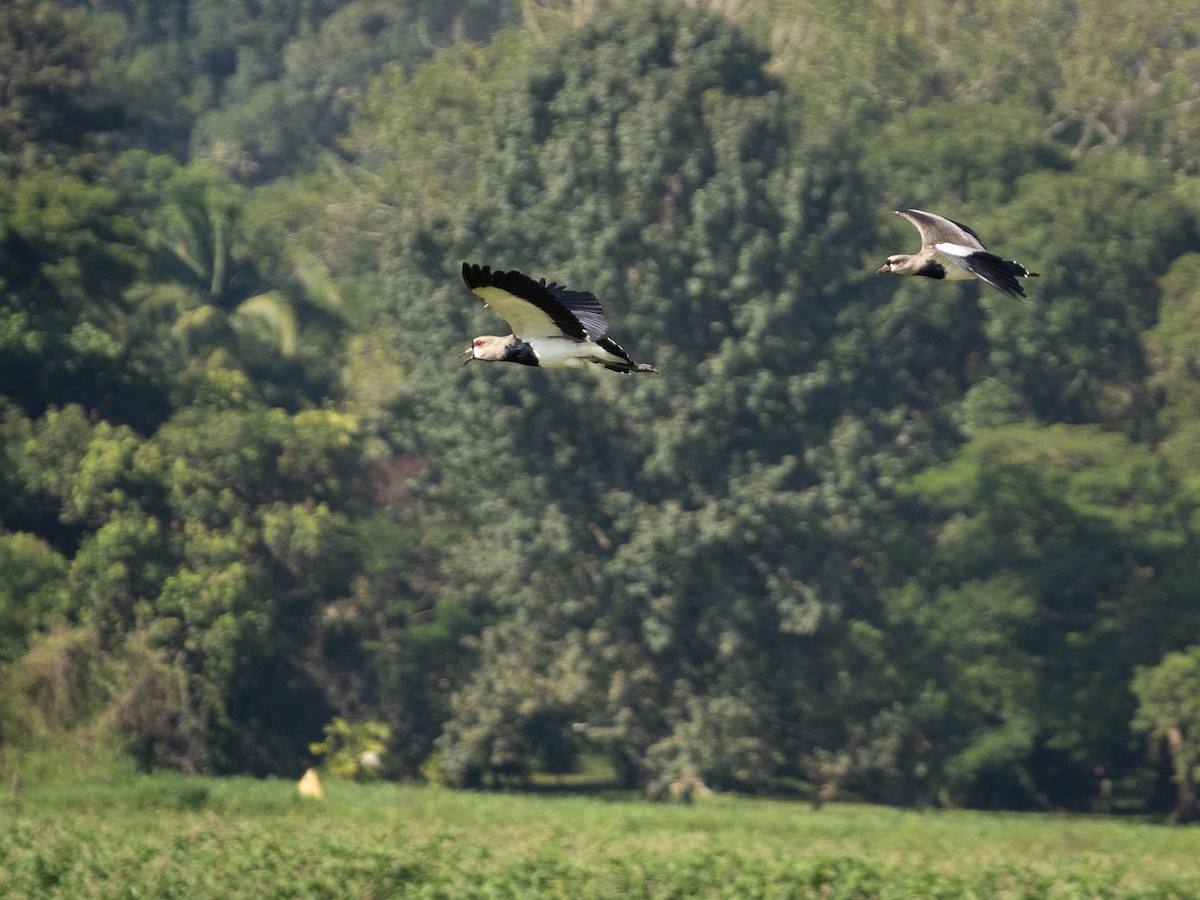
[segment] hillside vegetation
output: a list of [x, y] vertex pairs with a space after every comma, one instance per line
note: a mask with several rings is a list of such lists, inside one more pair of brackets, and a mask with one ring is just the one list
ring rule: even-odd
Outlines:
[[[651, 798], [694, 778], [721, 790], [849, 796], [896, 804], [1197, 814], [1200, 721], [1200, 17], [1168, 0], [933, 2], [523, 2], [16, 0], [0, 8], [0, 769], [29, 768], [44, 748], [116, 746], [140, 767], [193, 773], [300, 774], [318, 742], [352, 760], [362, 734], [382, 735], [384, 775], [474, 787], [575, 770], [587, 756]], [[602, 298], [618, 342], [662, 373], [650, 378], [458, 362], [472, 336], [506, 329], [460, 282], [464, 259], [562, 282]], [[916, 250], [917, 234], [890, 209], [927, 208], [969, 223], [992, 249], [1041, 273], [1019, 302], [979, 284], [873, 276], [889, 254]]]

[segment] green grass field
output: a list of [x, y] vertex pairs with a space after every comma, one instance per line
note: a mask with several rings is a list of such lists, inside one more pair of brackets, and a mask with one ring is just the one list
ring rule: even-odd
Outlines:
[[653, 805], [621, 797], [465, 793], [427, 788], [325, 782], [326, 800], [300, 800], [292, 782], [132, 775], [101, 784], [27, 784], [18, 800], [0, 800], [0, 897], [605, 897], [946, 897], [1200, 897], [1200, 829], [1081, 817], [909, 811], [835, 803], [815, 813], [805, 804], [717, 796], [691, 806]]

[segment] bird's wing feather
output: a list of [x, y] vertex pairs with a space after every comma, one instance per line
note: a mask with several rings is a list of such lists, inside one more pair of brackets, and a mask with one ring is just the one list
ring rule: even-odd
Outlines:
[[607, 329], [606, 315], [597, 298], [590, 292], [572, 290], [552, 282], [547, 288], [557, 300], [570, 310], [584, 328], [590, 340], [598, 341], [606, 335]]
[[1016, 276], [1028, 274], [1027, 270], [1018, 263], [1004, 259], [992, 253], [953, 243], [937, 243], [934, 249], [967, 271], [1009, 296], [1019, 298], [1026, 296]]
[[595, 342], [602, 348], [616, 356], [624, 360], [631, 365], [636, 365], [626, 351], [618, 344], [610, 338], [603, 337]]
[[977, 234], [969, 227], [963, 224], [936, 214], [914, 209], [895, 210], [895, 213], [910, 221], [920, 232], [923, 244], [932, 245], [947, 242], [963, 245], [976, 250], [986, 249]]
[[[492, 307], [509, 323], [514, 335], [522, 340], [565, 336], [581, 341], [589, 339], [589, 330], [572, 309], [571, 305], [584, 306], [583, 302], [571, 296], [565, 300], [543, 282], [539, 283], [515, 270], [505, 271], [494, 271], [487, 267], [463, 263], [463, 277], [468, 288]], [[580, 292], [570, 292], [553, 285], [558, 291], [573, 295]], [[598, 309], [600, 305], [588, 294]]]

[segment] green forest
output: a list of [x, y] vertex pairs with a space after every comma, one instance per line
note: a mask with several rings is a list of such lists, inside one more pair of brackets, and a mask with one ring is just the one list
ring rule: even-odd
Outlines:
[[[626, 0], [9, 0], [0, 6], [0, 764], [8, 773], [51, 751], [80, 765], [106, 747], [150, 771], [295, 776], [324, 759], [364, 778], [359, 749], [379, 747], [385, 777], [483, 788], [596, 769], [652, 800], [700, 780], [713, 790], [908, 805], [1200, 816], [1200, 16], [1172, 0], [930, 0]], [[461, 364], [471, 337], [506, 329], [461, 282], [464, 260], [594, 291], [619, 342], [658, 376]], [[970, 224], [993, 250], [1040, 273], [1018, 301], [979, 283], [874, 276], [889, 254], [917, 251], [918, 234], [891, 210], [915, 206]]]

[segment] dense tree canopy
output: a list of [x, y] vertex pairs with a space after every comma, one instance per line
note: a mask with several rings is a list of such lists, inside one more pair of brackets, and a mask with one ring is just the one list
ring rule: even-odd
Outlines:
[[[0, 754], [34, 753], [42, 741], [114, 739], [142, 765], [198, 771], [296, 772], [331, 733], [385, 735], [388, 774], [474, 785], [601, 764], [651, 797], [695, 778], [722, 789], [801, 791], [819, 803], [839, 790], [886, 802], [1196, 812], [1194, 710], [1185, 701], [1200, 640], [1197, 447], [1200, 221], [1197, 23], [1168, 3], [851, 4], [789, 0], [707, 5], [655, 0], [502, 4], [460, 2], [82, 3], [20, 0], [0, 18], [0, 317]], [[457, 363], [470, 336], [505, 329], [458, 281], [464, 259], [557, 280], [600, 296], [619, 342], [661, 370], [652, 378]], [[1020, 303], [976, 283], [872, 277], [887, 254], [915, 249], [916, 235], [890, 208], [931, 208], [973, 225], [990, 247], [1041, 272]]]

